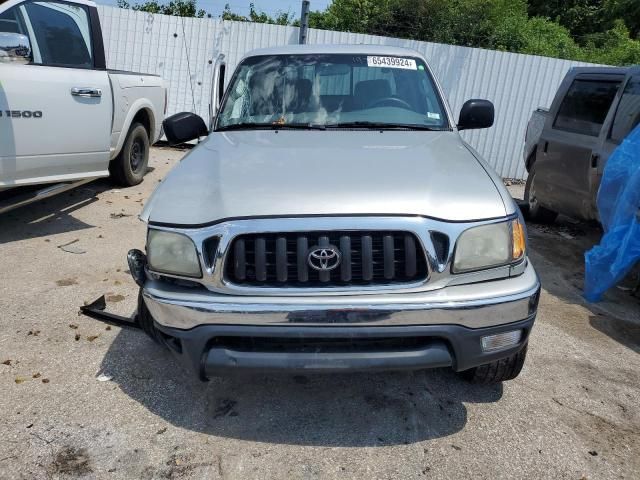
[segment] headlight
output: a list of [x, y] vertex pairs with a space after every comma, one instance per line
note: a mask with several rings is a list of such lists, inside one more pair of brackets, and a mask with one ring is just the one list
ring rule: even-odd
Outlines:
[[201, 273], [200, 264], [194, 243], [187, 236], [176, 233], [150, 229], [148, 233], [147, 248], [148, 263], [151, 270], [162, 273], [166, 273], [183, 276], [196, 277], [201, 277]]
[[518, 219], [512, 221], [485, 225], [468, 229], [461, 234], [457, 242], [453, 267], [454, 273], [490, 268], [515, 262], [524, 257], [526, 246], [524, 228]]

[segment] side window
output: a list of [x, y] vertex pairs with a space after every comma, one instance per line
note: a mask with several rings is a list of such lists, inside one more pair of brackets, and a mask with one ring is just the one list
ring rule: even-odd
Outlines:
[[630, 79], [624, 91], [617, 109], [616, 114], [610, 134], [611, 140], [617, 143], [621, 143], [624, 138], [640, 123], [640, 76]]
[[578, 79], [573, 82], [563, 100], [554, 123], [554, 128], [591, 136], [598, 136], [609, 109], [617, 92], [620, 82], [611, 81], [582, 80]]
[[59, 2], [35, 1], [26, 3], [23, 7], [34, 34], [39, 53], [40, 59], [36, 58], [35, 63], [53, 66], [65, 66], [83, 68], [93, 68], [92, 51], [90, 36], [90, 23], [87, 9], [83, 6], [66, 4]]
[[19, 12], [18, 7], [14, 7], [0, 14], [0, 32], [9, 33], [16, 33], [24, 35], [28, 35], [21, 16]]

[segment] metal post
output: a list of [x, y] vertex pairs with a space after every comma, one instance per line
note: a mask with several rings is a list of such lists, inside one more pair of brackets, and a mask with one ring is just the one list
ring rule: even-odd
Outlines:
[[309, 25], [309, 20], [310, 0], [302, 0], [302, 6], [300, 22], [299, 37], [299, 44], [307, 44], [307, 37]]

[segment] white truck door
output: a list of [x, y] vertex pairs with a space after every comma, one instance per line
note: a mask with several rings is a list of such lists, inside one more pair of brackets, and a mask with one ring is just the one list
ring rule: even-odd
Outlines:
[[[93, 42], [92, 19], [97, 22], [97, 15], [91, 15], [87, 5], [53, 1], [21, 1], [11, 0], [0, 7], [0, 32], [17, 33], [27, 37], [31, 48], [31, 62], [24, 64], [14, 61], [6, 51], [0, 57], [0, 187], [65, 181], [108, 175], [112, 106], [112, 95], [108, 75], [103, 65], [97, 65], [94, 50], [103, 48], [101, 41]], [[100, 63], [104, 63], [104, 54], [99, 52]]]

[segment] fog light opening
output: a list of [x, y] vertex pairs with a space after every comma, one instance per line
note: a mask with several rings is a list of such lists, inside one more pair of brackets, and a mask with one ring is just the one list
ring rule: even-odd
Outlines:
[[503, 349], [517, 345], [522, 340], [523, 330], [516, 330], [493, 335], [485, 336], [481, 338], [482, 350], [485, 352], [489, 352]]

